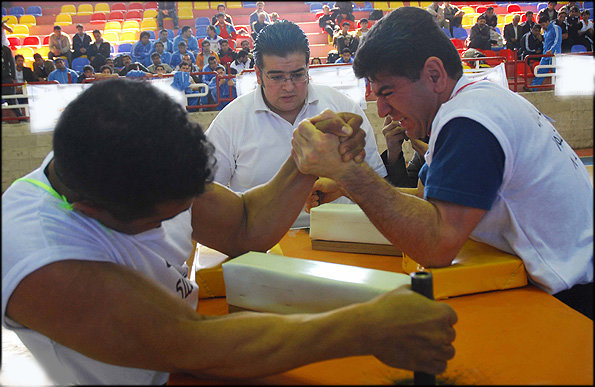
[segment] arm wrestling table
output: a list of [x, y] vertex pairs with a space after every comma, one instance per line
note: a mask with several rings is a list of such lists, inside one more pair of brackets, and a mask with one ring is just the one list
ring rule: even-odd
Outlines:
[[[446, 372], [436, 376], [437, 384], [531, 384], [546, 385], [593, 384], [593, 321], [534, 286], [530, 285], [521, 288], [460, 296], [442, 300], [453, 308], [458, 316], [455, 343], [456, 355], [448, 364]], [[358, 356], [313, 363], [284, 373], [257, 379], [200, 379], [186, 374], [171, 374], [168, 385], [225, 384], [319, 384], [336, 385], [413, 384], [413, 372], [388, 367], [372, 356]], [[402, 273], [402, 257], [311, 250], [308, 230], [290, 230], [279, 243], [285, 256], [345, 264]], [[222, 315], [228, 313], [225, 297], [198, 300], [198, 312], [207, 315]]]

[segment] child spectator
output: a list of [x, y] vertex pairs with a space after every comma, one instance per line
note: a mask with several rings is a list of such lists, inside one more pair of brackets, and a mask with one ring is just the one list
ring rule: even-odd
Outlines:
[[79, 83], [83, 83], [84, 80], [88, 78], [94, 78], [95, 76], [94, 68], [90, 65], [86, 65], [83, 67], [83, 71], [79, 76], [77, 82]]
[[[235, 82], [233, 78], [220, 78], [226, 75], [224, 66], [219, 65], [216, 69], [218, 76], [211, 79], [209, 83], [209, 92], [213, 99], [215, 104], [222, 99], [226, 99], [231, 97], [236, 99], [237, 95], [235, 86]], [[214, 110], [221, 110], [231, 102], [229, 101], [221, 101]]]
[[138, 62], [148, 67], [151, 63], [151, 52], [152, 46], [150, 42], [150, 37], [149, 32], [143, 30], [140, 34], [140, 40], [133, 44], [131, 51], [131, 57], [134, 62]]
[[210, 44], [210, 49], [215, 52], [217, 52], [220, 50], [220, 46], [219, 42], [224, 39], [223, 38], [217, 35], [217, 31], [215, 27], [211, 25], [210, 24], [207, 28], [206, 32], [208, 36], [204, 38], [203, 42], [207, 40]]
[[51, 73], [50, 73], [48, 77], [48, 81], [57, 81], [62, 84], [73, 83], [77, 83], [78, 76], [77, 72], [71, 69], [67, 68], [63, 58], [58, 56], [54, 61], [56, 69]]
[[104, 75], [112, 75], [113, 73], [113, 68], [110, 66], [106, 64], [106, 65], [101, 66], [100, 71], [101, 74]]
[[333, 43], [337, 50], [337, 52], [343, 52], [343, 48], [349, 48], [352, 53], [355, 53], [359, 44], [359, 38], [353, 34], [348, 31], [351, 23], [344, 21], [341, 26], [341, 31], [335, 35]]
[[369, 26], [368, 28], [369, 23], [368, 19], [364, 18], [360, 19], [360, 29], [359, 27], [356, 31], [356, 35], [360, 40], [365, 37], [369, 30]]
[[88, 55], [87, 52], [91, 44], [91, 40], [90, 36], [84, 33], [84, 28], [82, 24], [76, 24], [77, 33], [73, 35], [72, 40], [73, 51], [72, 55], [72, 59], [79, 57], [83, 55]]
[[230, 25], [234, 25], [234, 23], [232, 17], [228, 14], [226, 14], [226, 5], [222, 3], [219, 3], [217, 7], [217, 13], [212, 17], [211, 22], [212, 25], [214, 25], [218, 22], [217, 15], [222, 12], [225, 16], [224, 18], [226, 22], [230, 24]]
[[310, 65], [321, 64], [322, 64], [321, 59], [318, 57], [313, 57], [310, 62]]
[[155, 70], [154, 74], [159, 78], [163, 78], [163, 77], [167, 72], [164, 66], [164, 64], [160, 64], [155, 66]]

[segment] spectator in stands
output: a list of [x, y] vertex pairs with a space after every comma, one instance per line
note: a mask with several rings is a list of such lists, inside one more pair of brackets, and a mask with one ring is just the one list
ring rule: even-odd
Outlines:
[[164, 47], [164, 51], [169, 52], [171, 55], [174, 51], [174, 47], [172, 39], [170, 39], [168, 30], [164, 29], [162, 29], [159, 33], [159, 39], [154, 42], [152, 52], [156, 51], [155, 46], [156, 42], [160, 42], [162, 43]]
[[164, 64], [160, 64], [155, 66], [155, 72], [154, 74], [158, 76], [156, 77], [163, 78], [163, 75], [167, 74], [167, 72], [164, 66]]
[[55, 68], [54, 62], [49, 60], [44, 60], [38, 52], [33, 55], [34, 60], [33, 65], [33, 71], [36, 77], [41, 80], [47, 80], [49, 75]]
[[85, 65], [82, 72], [79, 76], [77, 80], [78, 83], [83, 83], [84, 80], [88, 78], [95, 78], [95, 73], [94, 68], [90, 65]]
[[310, 62], [310, 65], [316, 65], [314, 64], [318, 65], [322, 64], [322, 62], [320, 58], [318, 57], [313, 57]]
[[[259, 86], [254, 90], [237, 98], [217, 115], [206, 132], [209, 139], [214, 145], [216, 150], [217, 168], [215, 181], [237, 192], [243, 192], [252, 187], [268, 181], [279, 169], [291, 151], [291, 133], [303, 119], [320, 113], [326, 109], [339, 112], [352, 112], [360, 115], [364, 120], [362, 127], [367, 136], [365, 153], [367, 163], [385, 177], [386, 172], [378, 153], [373, 131], [364, 113], [358, 104], [331, 87], [309, 83], [308, 66], [310, 51], [306, 35], [298, 25], [287, 20], [283, 20], [267, 27], [259, 36], [255, 43], [256, 75]], [[309, 222], [307, 214], [302, 213], [295, 226], [306, 226]]]
[[217, 31], [215, 27], [211, 25], [210, 24], [207, 28], [206, 33], [207, 33], [207, 37], [205, 37], [203, 41], [208, 41], [210, 44], [210, 49], [215, 52], [219, 51], [220, 47], [219, 42], [224, 39], [223, 38], [217, 35]]
[[566, 22], [567, 14], [568, 16], [567, 8], [563, 7], [558, 11], [558, 16], [555, 22], [561, 29], [562, 33], [562, 53], [569, 52], [571, 48], [568, 44], [569, 42], [568, 25]]
[[177, 66], [174, 70], [175, 71], [179, 71], [180, 69], [180, 65], [185, 62], [190, 64], [190, 68], [191, 76], [194, 80], [196, 84], [201, 82], [202, 76], [198, 74], [191, 74], [201, 72], [201, 69], [200, 69], [193, 63], [189, 53], [187, 53], [182, 56], [182, 60], [181, 64]]
[[537, 19], [540, 20], [543, 14], [547, 14], [549, 19], [548, 20], [552, 21], [557, 19], [557, 12], [555, 8], [556, 4], [557, 6], [557, 1], [548, 1], [547, 3], [547, 7], [541, 10], [538, 14]]
[[352, 1], [338, 1], [334, 3], [333, 13], [333, 17], [337, 25], [342, 25], [343, 20], [350, 20], [351, 22], [355, 22], [355, 17], [353, 14], [353, 10], [354, 6]]
[[[25, 60], [23, 55], [19, 54], [14, 56], [15, 60], [15, 79], [14, 79], [16, 83], [24, 83], [37, 82], [38, 80], [32, 70], [28, 67], [24, 66], [24, 62]], [[28, 104], [28, 98], [19, 98], [17, 100], [18, 104]], [[17, 86], [15, 90], [16, 94], [22, 94], [23, 90], [23, 86]], [[23, 113], [24, 116], [24, 110]]]
[[[217, 66], [219, 66], [219, 64], [215, 56], [211, 56], [209, 57], [208, 58], [208, 64], [204, 67], [202, 71], [205, 72], [216, 72]], [[203, 83], [207, 83], [216, 75], [212, 74], [204, 74], [203, 77]]]
[[476, 23], [470, 30], [470, 35], [468, 39], [468, 48], [475, 48], [481, 50], [491, 50], [491, 44], [490, 27], [486, 23], [486, 18], [482, 13], [477, 19]]
[[517, 50], [520, 48], [520, 40], [522, 36], [522, 28], [520, 24], [519, 24], [521, 17], [519, 14], [514, 15], [511, 23], [505, 25], [503, 33], [506, 44], [506, 49]]
[[155, 50], [151, 55], [155, 53], [159, 54], [161, 59], [161, 62], [169, 65], [171, 61], [172, 55], [172, 54], [166, 51], [165, 52], [165, 47], [163, 43], [161, 41], [157, 41], [156, 43], [155, 41], [154, 48]]
[[235, 39], [238, 35], [236, 30], [234, 26], [226, 22], [224, 18], [225, 14], [221, 13], [216, 14], [217, 19], [217, 23], [214, 25], [217, 35], [225, 39]]
[[495, 28], [490, 28], [490, 36], [491, 50], [499, 50], [503, 48], [504, 48], [505, 44], [503, 37]]
[[281, 20], [277, 12], [272, 12], [270, 15], [271, 23], [273, 23], [277, 22]]
[[199, 49], [198, 40], [192, 34], [192, 30], [190, 26], [182, 26], [182, 33], [174, 39], [173, 44], [174, 50], [179, 48], [178, 42], [184, 41], [188, 50], [195, 54], [199, 53]]
[[101, 65], [100, 72], [103, 75], [113, 75], [113, 67], [110, 66], [106, 64], [102, 66]]
[[221, 65], [228, 69], [230, 65], [236, 58], [237, 54], [230, 46], [228, 41], [224, 39], [220, 43], [221, 48], [218, 53], [219, 61]]
[[113, 73], [114, 71], [115, 73], [115, 66], [113, 58], [109, 57], [110, 58], [106, 58], [105, 65], [111, 67]]
[[52, 59], [56, 57], [67, 57], [67, 63], [69, 67], [72, 61], [72, 53], [70, 50], [70, 41], [67, 35], [61, 33], [62, 29], [60, 25], [57, 25], [53, 27], [54, 33], [50, 35], [49, 40], [49, 48], [48, 59]]
[[579, 39], [577, 40], [578, 44], [583, 44], [586, 48], [587, 51], [593, 51], [593, 33], [594, 31], [593, 22], [590, 18], [590, 12], [587, 8], [581, 12], [581, 28], [578, 32]]
[[339, 31], [339, 26], [335, 22], [335, 20], [329, 6], [325, 3], [322, 7], [323, 15], [319, 16], [318, 23], [320, 28], [324, 29], [328, 35], [328, 39], [330, 43], [335, 33]]
[[360, 41], [365, 37], [369, 30], [368, 24], [369, 25], [368, 19], [364, 18], [361, 18], [363, 19], [360, 19], [360, 28], [357, 29], [355, 34], [359, 39]]
[[342, 53], [344, 48], [349, 48], [352, 53], [355, 53], [359, 44], [359, 38], [354, 34], [348, 31], [350, 27], [350, 22], [344, 21], [341, 26], [341, 30], [334, 36], [333, 44], [336, 48], [338, 53]]
[[187, 53], [189, 53], [193, 62], [195, 62], [195, 57], [193, 53], [187, 49], [187, 47], [186, 43], [182, 40], [180, 40], [177, 45], [178, 49], [172, 56], [170, 63], [170, 67], [174, 68], [182, 62], [182, 56]]
[[87, 52], [91, 43], [91, 37], [84, 32], [84, 28], [82, 24], [76, 24], [77, 33], [73, 35], [72, 40], [73, 53], [72, 54], [72, 59], [79, 57], [86, 54], [88, 59], [88, 56]]
[[[212, 78], [208, 85], [209, 87], [209, 92], [213, 97], [215, 103], [221, 100], [230, 98], [230, 89], [231, 91], [231, 97], [236, 99], [237, 95], [235, 86], [235, 82], [233, 78], [221, 78], [226, 75], [225, 68], [221, 65], [219, 65], [216, 70], [219, 78], [216, 77]], [[220, 111], [232, 101], [221, 101], [214, 109]], [[219, 94], [217, 97], [217, 88], [219, 90]]]
[[[522, 36], [519, 52], [519, 59], [524, 60], [527, 55], [541, 55], [543, 52], [543, 37], [541, 34], [541, 26], [538, 24], [534, 24], [530, 32]], [[539, 59], [530, 59], [528, 62], [531, 67], [534, 62], [539, 62]]]
[[445, 21], [443, 8], [440, 5], [441, 2], [432, 2], [426, 9], [432, 16], [436, 24], [441, 27], [444, 27], [444, 21]]
[[150, 41], [150, 35], [148, 31], [142, 31], [140, 34], [140, 40], [133, 44], [130, 53], [133, 61], [138, 62], [144, 65], [145, 67], [151, 65], [151, 55], [152, 45]]
[[498, 19], [493, 7], [489, 6], [490, 7], [487, 7], [485, 12], [481, 15], [484, 15], [486, 19], [486, 25], [488, 25], [491, 29], [495, 29], [496, 28], [498, 23]]
[[[10, 48], [10, 44], [5, 31], [12, 33], [13, 29], [6, 24], [6, 20], [2, 19], [2, 26], [2, 83], [13, 83], [15, 78], [16, 66], [14, 57]], [[2, 86], [2, 95], [11, 95], [15, 94], [15, 86]], [[20, 109], [15, 109], [6, 110], [6, 114], [12, 114], [17, 117], [24, 116]], [[12, 98], [8, 98], [5, 100], [1, 100], [11, 105], [17, 105], [17, 100]]]
[[205, 39], [201, 42], [202, 50], [197, 56], [196, 59], [196, 65], [201, 69], [203, 69], [205, 65], [205, 59], [206, 57], [207, 61], [210, 56], [214, 56], [218, 64], [219, 60], [219, 56], [215, 51], [211, 50], [211, 43], [206, 39]]
[[451, 5], [449, 1], [444, 1], [442, 8], [442, 12], [444, 16], [444, 27], [448, 29], [452, 36], [453, 31], [453, 27], [461, 27], [462, 19], [465, 12], [457, 7], [453, 5]]
[[111, 54], [111, 47], [109, 42], [103, 40], [100, 30], [96, 29], [92, 31], [95, 40], [88, 48], [87, 55], [91, 65], [93, 66], [96, 71], [100, 69], [105, 63], [107, 58], [109, 58]]
[[[149, 72], [147, 68], [143, 65], [142, 64], [137, 62], [133, 62], [131, 56], [128, 54], [121, 55], [123, 65], [122, 69], [118, 72], [118, 75], [122, 76], [126, 76], [129, 71], [134, 70], [140, 70], [147, 73]], [[107, 60], [106, 63], [107, 65]]]
[[166, 63], [162, 63], [162, 59], [161, 55], [157, 52], [155, 52], [151, 54], [151, 57], [152, 63], [147, 69], [152, 73], [156, 73], [156, 66], [161, 65], [165, 68], [166, 72], [167, 73], [171, 73], [173, 70], [170, 65]]
[[262, 1], [257, 1], [256, 4], [256, 10], [250, 14], [249, 19], [249, 23], [251, 26], [254, 22], [258, 21], [258, 13], [263, 12], [265, 13], [266, 17], [266, 21], [270, 23], [271, 21], [269, 16], [264, 9], [265, 5], [266, 4]]
[[254, 60], [248, 58], [248, 54], [245, 50], [240, 50], [237, 54], [236, 59], [231, 63], [230, 68], [230, 74], [234, 75], [239, 74], [245, 69], [252, 69], [254, 66]]
[[[556, 19], [550, 20], [547, 13], [542, 13], [538, 21], [544, 32], [543, 53], [547, 55], [554, 54], [561, 54], [562, 35], [561, 37], [562, 32], [559, 26], [554, 23]], [[542, 57], [539, 65], [551, 65], [552, 61], [552, 57]], [[541, 85], [545, 79], [544, 77], [535, 77], [531, 84], [532, 86]], [[548, 73], [552, 71], [552, 69], [539, 69], [538, 74]], [[533, 89], [534, 92], [537, 89]]]
[[176, 8], [176, 2], [158, 2], [157, 19], [158, 25], [160, 30], [164, 30], [164, 26], [163, 19], [166, 17], [170, 17], [173, 19], [174, 29], [178, 30], [179, 26], [178, 19]]
[[48, 77], [48, 81], [57, 81], [62, 84], [73, 83], [77, 83], [78, 76], [77, 72], [69, 68], [67, 68], [63, 58], [61, 57], [55, 57], [54, 61], [56, 69], [50, 73]]
[[424, 156], [428, 149], [429, 135], [422, 140], [418, 139], [409, 139], [414, 152], [413, 156], [410, 161], [406, 163], [402, 149], [403, 142], [408, 139], [405, 133], [405, 129], [397, 122], [392, 121], [391, 116], [386, 116], [384, 122], [382, 133], [385, 139], [387, 149], [381, 154], [381, 158], [387, 170], [388, 175], [384, 178], [395, 187], [417, 187], [419, 178], [418, 175], [425, 162]]
[[218, 21], [217, 16], [220, 13], [222, 13], [226, 16], [224, 16], [225, 21], [231, 25], [234, 25], [233, 19], [230, 15], [226, 13], [226, 5], [222, 3], [219, 3], [217, 7], [217, 13], [212, 17], [211, 21], [211, 25], [215, 25]]
[[[192, 94], [196, 93], [196, 89], [202, 87], [196, 83], [190, 74], [191, 63], [187, 62], [180, 63], [180, 67], [179, 71], [174, 72], [174, 79], [172, 85], [174, 88], [184, 92], [186, 94]], [[199, 104], [199, 97], [191, 97], [187, 99], [187, 106], [194, 106]], [[191, 112], [198, 111], [198, 108], [187, 109]]]
[[578, 6], [574, 6], [569, 9], [569, 13], [566, 19], [568, 34], [567, 42], [565, 47], [563, 46], [566, 50], [565, 52], [570, 52], [573, 44], [579, 44], [579, 32], [582, 26], [580, 15], [580, 10]]
[[531, 32], [533, 27], [536, 23], [533, 19], [534, 15], [532, 11], [526, 11], [525, 15], [526, 19], [526, 21], [521, 24], [522, 29], [521, 31], [523, 37], [526, 34]]
[[140, 69], [141, 64], [137, 62], [136, 61], [133, 65], [132, 63], [131, 69], [127, 72], [125, 76], [128, 78], [141, 79], [139, 78], [145, 79], [148, 77], [150, 77], [151, 73], [147, 71], [141, 70], [141, 67]]
[[246, 51], [248, 55], [248, 59], [253, 60], [253, 54], [251, 49], [250, 48], [250, 43], [246, 38], [244, 41], [243, 39], [240, 43], [241, 50]]
[[334, 63], [340, 64], [341, 63], [349, 63], [349, 64], [353, 63], [353, 59], [351, 51], [349, 48], [344, 48], [341, 53], [341, 57]]
[[271, 23], [266, 21], [265, 13], [264, 12], [260, 12], [259, 14], [258, 12], [258, 17], [257, 21], [251, 24], [251, 34], [252, 38], [254, 41], [256, 40], [258, 35], [263, 28], [264, 28]]

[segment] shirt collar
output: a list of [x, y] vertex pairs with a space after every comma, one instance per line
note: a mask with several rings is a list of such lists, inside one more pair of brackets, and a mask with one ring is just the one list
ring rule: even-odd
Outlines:
[[[254, 108], [255, 112], [258, 111], [267, 111], [271, 112], [273, 111], [269, 108], [264, 100], [262, 86], [258, 85], [254, 91]], [[315, 88], [309, 82], [308, 89], [306, 99], [306, 104], [310, 105], [319, 101], [319, 96]]]

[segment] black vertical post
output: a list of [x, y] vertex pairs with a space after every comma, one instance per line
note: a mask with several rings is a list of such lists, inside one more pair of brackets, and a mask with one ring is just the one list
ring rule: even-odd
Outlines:
[[[417, 272], [411, 273], [411, 289], [416, 292], [430, 299], [434, 300], [433, 291], [433, 281], [431, 272], [421, 271]], [[436, 385], [436, 380], [435, 375], [430, 374], [422, 372], [414, 372], [414, 385]]]

